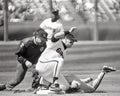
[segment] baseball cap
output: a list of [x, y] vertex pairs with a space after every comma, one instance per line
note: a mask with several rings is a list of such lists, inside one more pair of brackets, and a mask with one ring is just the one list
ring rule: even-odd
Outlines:
[[72, 27], [71, 27], [69, 31], [70, 33], [74, 31], [74, 30], [78, 28], [74, 26]]
[[55, 10], [51, 12], [54, 14], [55, 15], [59, 15], [59, 10]]
[[67, 38], [74, 41], [75, 42], [77, 42], [77, 40], [73, 35], [69, 33], [69, 34], [66, 35], [66, 39]]

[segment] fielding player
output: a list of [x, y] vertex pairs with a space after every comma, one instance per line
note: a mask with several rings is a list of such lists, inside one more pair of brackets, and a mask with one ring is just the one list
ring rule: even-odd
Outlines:
[[[59, 35], [60, 33], [64, 35], [64, 29], [62, 23], [60, 22], [59, 10], [52, 11], [52, 15], [51, 18], [48, 18], [46, 19], [40, 24], [40, 28], [44, 29], [48, 34], [47, 38], [48, 38], [48, 40], [52, 38], [53, 34], [56, 34], [56, 35], [58, 34]], [[56, 34], [56, 33], [58, 33]]]
[[17, 67], [16, 74], [15, 78], [11, 81], [5, 84], [0, 84], [0, 90], [5, 90], [3, 89], [11, 90], [20, 83], [21, 83], [22, 79], [23, 80], [26, 73], [28, 69], [29, 68], [35, 64], [37, 63], [37, 61], [41, 54], [44, 50], [46, 48], [47, 34], [43, 29], [39, 29], [37, 30], [33, 33], [33, 37], [29, 37], [24, 39], [21, 41], [19, 46], [18, 49], [15, 54], [17, 55], [17, 60], [18, 62]]
[[[54, 41], [58, 41], [62, 39], [63, 37], [64, 39], [64, 36], [68, 33], [73, 31], [75, 31], [73, 30], [77, 28], [73, 27], [69, 30], [69, 32], [68, 31], [64, 31], [63, 26], [59, 19], [60, 19], [59, 12], [59, 10], [55, 10], [53, 11], [52, 12], [52, 18], [49, 18], [45, 20], [40, 24], [40, 28], [44, 29], [46, 33], [47, 32], [48, 33], [47, 40], [48, 38], [47, 45], [47, 49], [50, 48], [52, 48], [52, 45], [54, 47], [57, 43]], [[56, 77], [52, 77], [54, 78], [53, 82], [54, 82], [58, 79]], [[61, 49], [59, 49], [56, 51], [61, 51]], [[48, 54], [50, 53], [49, 51]]]
[[[54, 34], [54, 38], [59, 40], [60, 39], [64, 38], [64, 37], [66, 33], [64, 30], [63, 25], [60, 21], [59, 10], [53, 10], [52, 13], [52, 17], [50, 18], [45, 19], [40, 25], [39, 27], [42, 28], [46, 33], [47, 31], [48, 36], [47, 37], [47, 47], [52, 46], [53, 42], [52, 43], [51, 39], [53, 36]], [[76, 27], [70, 27], [72, 28], [68, 31], [70, 32], [74, 31], [75, 28], [76, 30]]]
[[[48, 47], [52, 46], [53, 42], [52, 43], [51, 39], [53, 36], [54, 34], [54, 36], [58, 41], [60, 38], [64, 38], [64, 34], [65, 34], [62, 23], [59, 21], [60, 17], [59, 14], [59, 10], [55, 10], [51, 12], [53, 13], [52, 14], [51, 18], [48, 18], [43, 21], [40, 25], [40, 27], [39, 25], [40, 29], [43, 29], [46, 33], [47, 31], [48, 36], [47, 34], [47, 47]], [[38, 85], [39, 87], [38, 83], [39, 85], [39, 80], [40, 80], [36, 74], [35, 72], [35, 77], [37, 77], [34, 83], [33, 82], [33, 86], [37, 87]], [[37, 83], [36, 81], [37, 79]]]
[[[52, 46], [47, 47], [40, 57], [36, 65], [36, 69], [42, 77], [51, 83], [50, 86], [50, 90], [57, 91], [55, 90], [60, 90], [60, 88], [61, 87], [65, 90], [69, 88], [69, 84], [64, 77], [61, 72], [61, 69], [64, 63], [64, 60], [65, 56], [64, 58], [66, 51], [65, 53], [66, 48], [68, 48], [72, 47], [73, 43], [76, 41], [78, 41], [73, 37], [75, 36], [71, 35], [68, 31], [68, 34], [66, 34], [64, 39], [61, 40], [60, 38], [59, 40], [54, 37], [54, 34], [53, 36], [51, 40], [52, 40], [51, 44], [53, 42]], [[62, 86], [59, 87], [59, 84]], [[58, 81], [59, 83], [58, 85]]]
[[56, 39], [63, 38], [64, 38], [64, 29], [62, 24], [59, 19], [60, 19], [59, 12], [59, 10], [54, 10], [56, 11], [52, 11], [52, 17], [50, 18], [45, 19], [40, 25], [40, 28], [44, 29], [46, 33], [47, 31], [48, 34], [47, 39], [48, 39], [47, 43], [47, 47], [50, 46], [52, 46], [51, 39], [53, 36], [53, 34]]

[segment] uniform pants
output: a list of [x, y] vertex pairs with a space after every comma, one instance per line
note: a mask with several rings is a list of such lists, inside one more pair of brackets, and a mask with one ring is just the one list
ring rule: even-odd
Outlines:
[[17, 66], [16, 70], [16, 74], [14, 78], [15, 79], [13, 79], [9, 82], [6, 84], [6, 89], [12, 90], [10, 89], [12, 89], [20, 83], [21, 83], [24, 78], [28, 68], [23, 64], [18, 63]]
[[66, 80], [70, 83], [72, 83], [73, 80], [78, 81], [80, 85], [79, 87], [81, 91], [82, 92], [86, 93], [90, 93], [95, 91], [95, 88], [88, 83], [86, 83], [82, 81], [76, 76], [72, 74], [71, 75], [65, 76]]
[[66, 80], [61, 72], [61, 69], [64, 62], [64, 60], [60, 58], [54, 58], [54, 60], [43, 61], [39, 61], [42, 59], [40, 59], [36, 65], [36, 69], [39, 73], [41, 77], [42, 76], [45, 80], [50, 82], [53, 83], [53, 77], [58, 77], [58, 82], [61, 86], [59, 87], [62, 87], [63, 90], [65, 90], [69, 88], [69, 84]]

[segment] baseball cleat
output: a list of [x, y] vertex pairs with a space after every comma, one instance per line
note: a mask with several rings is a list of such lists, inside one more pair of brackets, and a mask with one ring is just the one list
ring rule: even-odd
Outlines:
[[7, 89], [6, 88], [5, 84], [0, 84], [0, 91]]
[[116, 71], [116, 69], [112, 67], [107, 66], [103, 66], [103, 71], [106, 73]]
[[63, 90], [61, 88], [60, 90], [59, 84], [52, 84], [49, 89], [51, 91], [59, 92]]

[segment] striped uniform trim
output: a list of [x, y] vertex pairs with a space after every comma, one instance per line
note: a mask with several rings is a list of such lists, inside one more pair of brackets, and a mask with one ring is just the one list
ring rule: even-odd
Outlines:
[[58, 69], [58, 65], [59, 61], [55, 60], [50, 60], [52, 61], [41, 61], [39, 62], [43, 63], [56, 62], [57, 63], [55, 67], [55, 71], [54, 72], [53, 77], [59, 77], [57, 76], [56, 76]]

